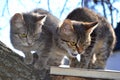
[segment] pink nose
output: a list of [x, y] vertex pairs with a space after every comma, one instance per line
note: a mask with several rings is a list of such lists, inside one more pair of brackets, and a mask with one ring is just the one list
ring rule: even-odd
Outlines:
[[79, 54], [83, 52], [83, 47], [77, 47], [77, 52], [78, 50]]
[[83, 48], [81, 48], [83, 47], [79, 48], [79, 53], [83, 52]]

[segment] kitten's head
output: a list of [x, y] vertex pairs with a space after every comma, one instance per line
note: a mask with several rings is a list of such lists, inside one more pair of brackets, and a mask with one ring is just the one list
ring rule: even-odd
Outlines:
[[30, 46], [34, 45], [35, 41], [36, 41], [38, 40], [42, 29], [41, 29], [44, 22], [45, 22], [46, 16], [47, 15], [42, 15], [35, 13], [37, 14], [33, 13], [28, 13], [24, 14], [16, 13], [11, 19], [10, 23], [11, 25], [10, 24], [11, 28], [11, 37], [13, 41], [17, 42], [16, 44], [23, 46]]
[[63, 45], [66, 50], [67, 50], [70, 55], [74, 57], [75, 56], [79, 53], [80, 54], [82, 54], [86, 48], [90, 45], [91, 41], [91, 39], [90, 35], [97, 26], [98, 24], [98, 22], [85, 22], [75, 21], [67, 19], [62, 23], [62, 24], [59, 29], [59, 32], [60, 38], [64, 44]]

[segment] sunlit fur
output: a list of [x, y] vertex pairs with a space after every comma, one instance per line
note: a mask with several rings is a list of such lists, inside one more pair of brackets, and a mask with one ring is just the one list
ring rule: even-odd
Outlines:
[[[42, 39], [44, 40], [45, 38], [49, 39], [47, 38], [51, 37], [49, 33], [50, 33], [48, 29], [46, 29], [47, 27], [56, 26], [59, 20], [57, 18], [53, 17], [52, 19], [57, 19], [54, 21], [50, 20], [52, 22], [49, 22], [49, 18], [50, 19], [51, 19], [51, 15], [46, 11], [42, 9], [37, 9], [30, 12], [26, 13], [17, 13], [13, 15], [10, 21], [10, 38], [12, 45], [13, 43], [14, 48], [15, 48], [23, 52], [24, 52], [25, 56], [25, 63], [30, 64], [33, 62], [33, 56], [30, 52], [33, 50], [38, 50], [41, 46], [41, 49], [45, 47], [46, 42], [51, 41], [49, 40], [45, 42], [41, 41]], [[49, 37], [44, 37], [47, 35]], [[53, 23], [56, 22], [55, 24]], [[44, 26], [46, 27], [43, 27]], [[45, 32], [47, 33], [44, 33]]]
[[72, 21], [68, 19], [66, 19], [60, 27], [60, 31], [59, 32], [61, 40], [66, 44], [63, 45], [66, 50], [67, 50], [70, 55], [74, 57], [78, 54], [82, 54], [85, 50], [90, 44], [91, 43], [91, 39], [90, 35], [95, 28], [97, 27], [98, 23], [99, 22], [91, 22], [87, 23], [89, 22], [74, 21], [72, 19]]

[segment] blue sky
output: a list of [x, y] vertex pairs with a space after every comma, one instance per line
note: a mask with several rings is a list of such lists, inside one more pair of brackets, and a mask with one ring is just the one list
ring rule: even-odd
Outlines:
[[[81, 7], [81, 0], [49, 0], [51, 2], [48, 2], [48, 0], [4, 0], [0, 0], [0, 41], [4, 42], [4, 43], [12, 49], [17, 52], [21, 55], [24, 56], [24, 54], [23, 53], [18, 51], [13, 48], [10, 42], [9, 35], [9, 28], [10, 30], [9, 21], [10, 19], [15, 13], [28, 12], [34, 9], [38, 8], [42, 8], [49, 11], [51, 13], [57, 17], [61, 20], [65, 20], [64, 19], [69, 13], [70, 12], [74, 9], [78, 7]], [[102, 16], [103, 14], [103, 10], [101, 4], [99, 3], [95, 6], [96, 5], [92, 2], [89, 2], [89, 6], [91, 7], [94, 7], [94, 11], [95, 11], [101, 14]], [[116, 26], [116, 22], [119, 22], [120, 20], [120, 12], [119, 14], [120, 10], [119, 12], [114, 11], [113, 13], [114, 19], [114, 27]], [[120, 9], [120, 0], [116, 0], [118, 2], [114, 2], [113, 6], [118, 9], [119, 7]], [[106, 9], [107, 17], [110, 23], [110, 16], [109, 18], [110, 13], [107, 6], [105, 4]], [[112, 2], [115, 0], [111, 0], [109, 0]], [[109, 61], [107, 62], [111, 64], [111, 62]], [[88, 0], [91, 1], [93, 0]], [[112, 60], [111, 57], [110, 59]], [[107, 65], [109, 65], [108, 63]], [[6, 3], [7, 2], [9, 3]], [[66, 2], [68, 3], [65, 3]], [[120, 58], [120, 55], [119, 56]], [[117, 62], [116, 63], [117, 65]], [[120, 62], [119, 63], [120, 65]]]
[[[73, 10], [75, 8], [81, 5], [77, 5], [79, 4], [77, 3], [81, 1], [77, 0], [64, 0], [60, 1], [56, 0], [50, 0], [49, 5], [49, 9], [48, 6], [48, 0], [0, 0], [0, 3], [2, 3], [0, 6], [0, 22], [1, 20], [0, 25], [0, 40], [3, 42], [12, 49], [16, 51], [12, 46], [10, 42], [9, 35], [9, 28], [10, 30], [9, 22], [10, 18], [16, 13], [28, 12], [34, 9], [38, 8], [42, 8], [49, 11], [49, 12], [53, 14], [61, 20], [63, 20], [69, 12]], [[23, 56], [25, 55], [21, 53], [20, 53], [19, 54]], [[66, 5], [65, 2], [67, 1], [68, 1]], [[63, 7], [65, 7], [64, 9], [63, 11]], [[8, 3], [5, 2], [8, 1]], [[61, 13], [63, 14], [60, 14]]]

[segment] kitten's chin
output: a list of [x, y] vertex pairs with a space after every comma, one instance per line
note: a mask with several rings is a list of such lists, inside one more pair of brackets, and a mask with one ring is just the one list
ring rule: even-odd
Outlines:
[[75, 52], [70, 54], [72, 55], [70, 56], [75, 57], [79, 55], [84, 54], [84, 51], [80, 53], [79, 54], [76, 50]]
[[75, 52], [71, 52], [70, 54], [72, 57], [76, 57], [78, 54], [78, 52], [76, 50]]
[[25, 47], [32, 47], [34, 45], [32, 44], [28, 44], [26, 43], [22, 45]]
[[70, 54], [72, 55], [72, 57], [76, 58], [78, 61], [79, 63], [81, 59], [81, 54], [75, 53]]
[[72, 56], [75, 57], [79, 54], [77, 54], [71, 53]]

